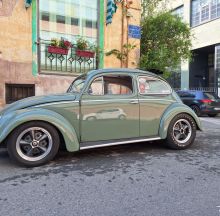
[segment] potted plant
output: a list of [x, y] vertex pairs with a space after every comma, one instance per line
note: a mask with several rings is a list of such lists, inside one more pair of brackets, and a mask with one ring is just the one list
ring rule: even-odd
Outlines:
[[95, 54], [95, 52], [90, 50], [89, 49], [90, 46], [88, 41], [85, 39], [81, 37], [81, 38], [78, 39], [76, 43], [76, 55], [80, 57], [90, 58], [94, 58]]
[[48, 47], [48, 52], [51, 53], [58, 54], [67, 55], [68, 53], [69, 48], [72, 47], [72, 46], [71, 42], [68, 41], [63, 39], [59, 40], [60, 39], [51, 39], [51, 42], [49, 46]]

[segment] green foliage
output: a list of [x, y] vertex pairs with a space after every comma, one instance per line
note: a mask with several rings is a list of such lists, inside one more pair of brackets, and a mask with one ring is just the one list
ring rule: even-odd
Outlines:
[[85, 50], [89, 48], [89, 43], [85, 38], [81, 37], [77, 39], [79, 40], [76, 41], [76, 45], [77, 49], [81, 50]]
[[191, 55], [190, 49], [191, 47], [191, 40], [190, 27], [186, 23], [182, 22], [181, 18], [175, 16], [168, 12], [163, 13], [159, 13], [154, 16], [147, 16], [142, 19], [141, 27], [142, 27], [141, 51], [140, 66], [142, 69], [149, 70], [164, 72], [169, 71], [169, 68], [177, 68], [181, 61], [182, 60], [190, 59]]
[[141, 7], [142, 5], [142, 15], [143, 19], [145, 17], [151, 16], [156, 14], [158, 9], [159, 4], [161, 4], [161, 8], [162, 6], [164, 10], [166, 4], [166, 0], [142, 0]]
[[115, 49], [113, 49], [106, 53], [106, 56], [114, 55], [116, 58], [124, 62], [125, 61], [126, 61], [129, 54], [132, 50], [136, 48], [136, 45], [135, 45], [128, 43], [129, 44], [124, 44], [123, 47], [122, 51]]

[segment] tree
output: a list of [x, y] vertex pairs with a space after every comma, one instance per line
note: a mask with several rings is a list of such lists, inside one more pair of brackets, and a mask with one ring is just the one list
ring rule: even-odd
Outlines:
[[158, 6], [159, 6], [164, 8], [166, 4], [166, 0], [142, 0], [141, 6], [142, 8], [142, 18], [151, 16], [155, 14], [156, 12], [157, 14]]
[[156, 13], [156, 15], [150, 15], [143, 17], [141, 25], [142, 29], [141, 50], [140, 67], [146, 70], [150, 70], [157, 73], [161, 72], [166, 74], [171, 69], [177, 68], [182, 60], [185, 60], [191, 58], [191, 50], [190, 52], [191, 44], [191, 37], [190, 28], [187, 24], [182, 21], [180, 17], [172, 15], [170, 12], [162, 12], [160, 13]]

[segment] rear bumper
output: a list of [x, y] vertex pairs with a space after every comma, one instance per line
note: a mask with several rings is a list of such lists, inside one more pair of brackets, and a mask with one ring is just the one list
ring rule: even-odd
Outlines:
[[204, 114], [220, 114], [220, 108], [218, 107], [213, 107], [211, 108], [205, 108], [204, 110], [204, 108], [200, 111]]

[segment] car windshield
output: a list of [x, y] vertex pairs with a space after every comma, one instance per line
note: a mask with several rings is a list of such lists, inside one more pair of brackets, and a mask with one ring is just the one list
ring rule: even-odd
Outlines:
[[67, 92], [70, 93], [76, 92], [80, 93], [82, 90], [84, 86], [86, 78], [86, 75], [82, 75], [80, 76], [74, 80], [68, 89]]
[[215, 93], [205, 92], [204, 93], [204, 97], [208, 99], [215, 100], [215, 99], [219, 99], [219, 98]]

